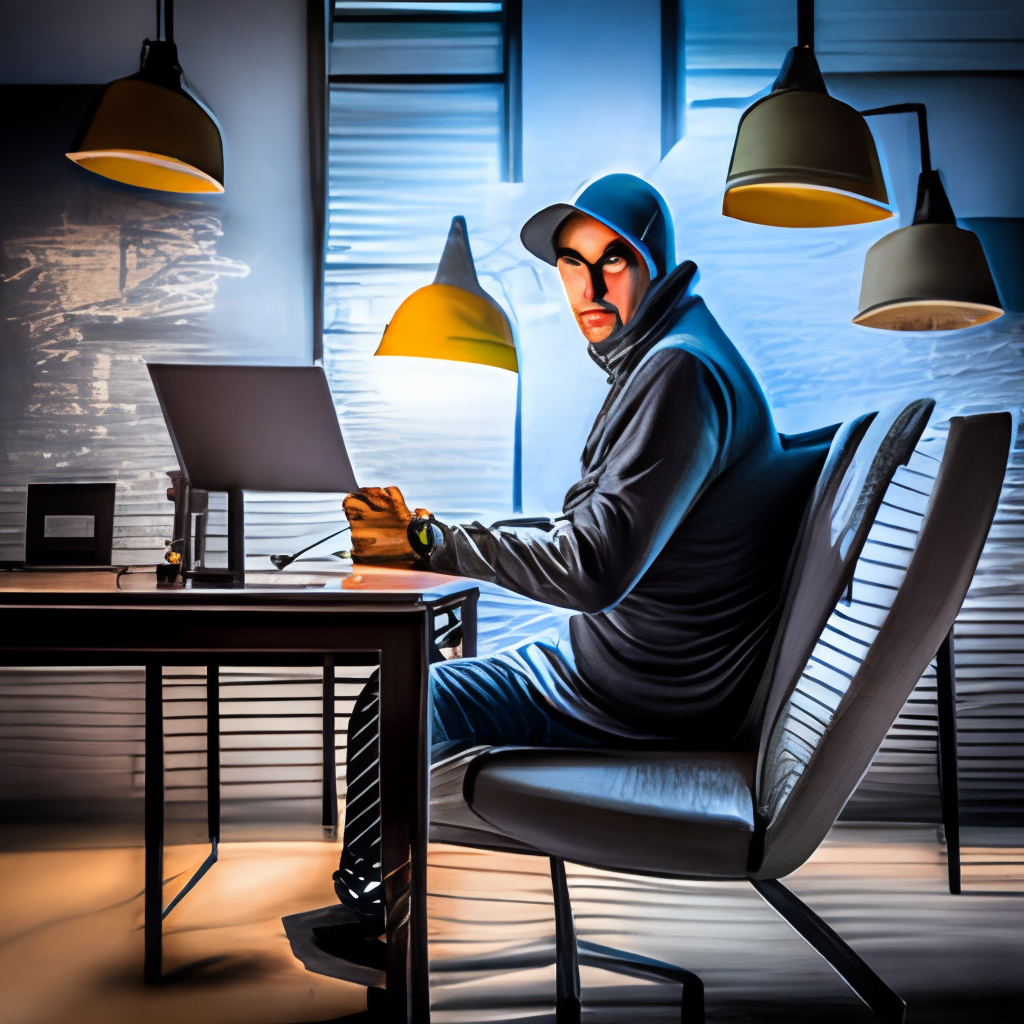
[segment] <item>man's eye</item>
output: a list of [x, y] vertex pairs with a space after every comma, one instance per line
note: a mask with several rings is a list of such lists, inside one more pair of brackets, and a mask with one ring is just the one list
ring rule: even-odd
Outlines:
[[616, 273], [621, 271], [627, 266], [625, 259], [619, 256], [612, 256], [607, 258], [603, 262], [603, 268], [610, 272]]
[[579, 261], [567, 256], [559, 257], [559, 262], [569, 266], [577, 267], [582, 265]]

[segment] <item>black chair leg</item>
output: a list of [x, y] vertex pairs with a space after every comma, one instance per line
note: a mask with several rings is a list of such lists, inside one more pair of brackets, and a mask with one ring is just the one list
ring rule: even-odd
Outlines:
[[684, 1024], [704, 1024], [704, 991], [701, 979], [691, 972], [653, 959], [577, 939], [563, 860], [551, 856], [550, 863], [556, 926], [556, 1024], [581, 1024], [581, 991], [579, 973], [579, 962], [604, 969], [644, 978], [657, 977], [682, 984], [681, 1018]]
[[550, 863], [556, 930], [556, 1024], [581, 1024], [581, 996], [577, 940], [564, 864], [560, 858], [550, 857]]
[[952, 627], [937, 652], [936, 669], [938, 724], [937, 735], [938, 769], [943, 828], [947, 852], [948, 886], [951, 894], [959, 894], [961, 889], [960, 837], [956, 703], [953, 634]]
[[579, 958], [582, 964], [646, 979], [658, 978], [675, 982], [682, 986], [681, 1012], [681, 1024], [704, 1024], [705, 1018], [704, 987], [702, 981], [695, 973], [661, 961], [583, 940], [578, 940]]
[[777, 880], [770, 879], [752, 880], [752, 884], [758, 892], [827, 962], [884, 1024], [904, 1024], [906, 1004], [842, 939], [839, 935], [797, 897]]

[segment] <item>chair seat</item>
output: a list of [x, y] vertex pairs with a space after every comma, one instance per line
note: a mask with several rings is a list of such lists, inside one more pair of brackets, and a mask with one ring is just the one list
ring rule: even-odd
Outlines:
[[466, 774], [478, 757], [495, 749], [491, 746], [475, 746], [438, 762], [431, 767], [430, 783], [429, 840], [435, 842], [536, 855], [544, 853], [513, 839], [484, 821], [470, 809], [463, 794]]
[[490, 748], [467, 760], [464, 788], [465, 801], [479, 820], [479, 828], [494, 837], [488, 845], [516, 847], [606, 869], [690, 878], [744, 878], [746, 873], [748, 849], [755, 830], [753, 786], [756, 753], [591, 751], [532, 748]]

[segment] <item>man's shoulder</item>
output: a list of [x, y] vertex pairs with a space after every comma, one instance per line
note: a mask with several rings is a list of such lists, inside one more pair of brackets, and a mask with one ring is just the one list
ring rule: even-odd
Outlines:
[[692, 296], [666, 331], [664, 335], [650, 351], [650, 356], [659, 351], [685, 352], [701, 360], [716, 356], [724, 345], [731, 346], [726, 336], [700, 296]]
[[693, 296], [657, 343], [651, 347], [636, 370], [650, 373], [657, 368], [663, 373], [684, 373], [699, 363], [724, 391], [749, 390], [753, 378], [750, 370], [742, 356], [699, 296]]
[[653, 380], [679, 380], [706, 377], [721, 385], [721, 374], [713, 354], [708, 347], [701, 344], [700, 338], [685, 330], [671, 332], [659, 341], [645, 356], [633, 373], [631, 384], [647, 388]]

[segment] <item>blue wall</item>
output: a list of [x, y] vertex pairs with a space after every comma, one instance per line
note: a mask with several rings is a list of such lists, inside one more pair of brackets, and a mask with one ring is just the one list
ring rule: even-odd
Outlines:
[[[527, 3], [524, 24], [524, 87], [526, 187], [508, 206], [511, 225], [547, 202], [566, 199], [580, 179], [612, 169], [644, 173], [663, 190], [676, 216], [678, 257], [695, 259], [703, 274], [698, 289], [758, 372], [772, 401], [781, 430], [797, 430], [834, 421], [910, 394], [935, 393], [941, 415], [996, 406], [1017, 410], [1024, 392], [1020, 351], [1022, 318], [1015, 314], [975, 331], [909, 336], [854, 327], [864, 253], [880, 236], [912, 218], [919, 164], [915, 123], [909, 116], [877, 118], [872, 123], [898, 214], [891, 222], [838, 229], [797, 232], [735, 222], [720, 216], [721, 195], [736, 125], [747, 97], [769, 86], [790, 40], [791, 4], [756, 5], [762, 19], [757, 53], [734, 53], [723, 42], [731, 26], [741, 39], [753, 34], [744, 4], [689, 3], [686, 136], [659, 164], [657, 156], [660, 105], [657, 4], [632, 4], [628, 21], [615, 4], [592, 19], [606, 35], [592, 42], [584, 5], [561, 4], [556, 18]], [[826, 54], [821, 59], [833, 94], [859, 108], [901, 101], [925, 101], [929, 106], [933, 159], [943, 174], [954, 209], [961, 218], [1018, 218], [1024, 216], [1024, 181], [1018, 171], [1024, 150], [1024, 81], [1018, 76], [985, 77], [956, 74], [833, 73]], [[538, 276], [509, 297], [520, 320], [524, 356], [526, 504], [556, 508], [604, 382], [582, 353], [582, 341], [568, 316], [555, 272], [525, 257], [513, 239], [505, 255], [516, 253]], [[915, 26], [924, 40], [935, 31], [925, 16]], [[568, 52], [570, 65], [565, 76], [552, 74]], [[590, 73], [576, 74], [575, 61]]]

